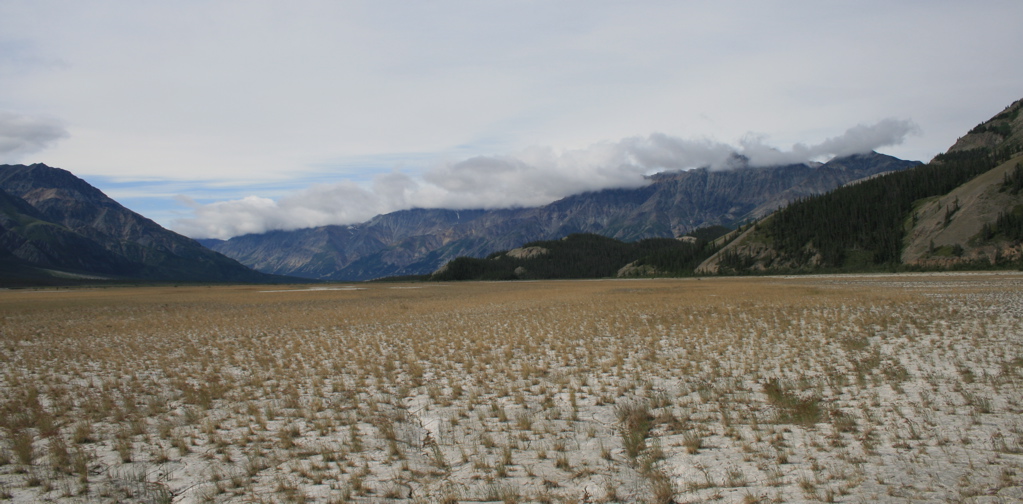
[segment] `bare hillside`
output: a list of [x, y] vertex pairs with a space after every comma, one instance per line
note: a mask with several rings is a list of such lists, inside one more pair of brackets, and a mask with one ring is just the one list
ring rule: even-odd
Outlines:
[[[921, 201], [908, 225], [907, 242], [902, 258], [904, 264], [929, 265], [949, 265], [966, 260], [987, 259], [994, 261], [996, 253], [1005, 257], [1020, 256], [1021, 250], [1020, 245], [1004, 241], [990, 243], [976, 244], [975, 238], [984, 224], [993, 224], [1001, 213], [1023, 203], [1023, 195], [1014, 195], [1000, 190], [1006, 175], [1019, 163], [1023, 162], [1023, 156], [1018, 156], [959, 187], [947, 195]], [[963, 253], [956, 255], [953, 251], [957, 245], [963, 248]]]

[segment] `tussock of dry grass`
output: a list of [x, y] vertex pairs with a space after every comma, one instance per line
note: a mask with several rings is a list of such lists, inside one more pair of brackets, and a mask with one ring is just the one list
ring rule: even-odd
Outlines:
[[975, 275], [451, 284], [403, 286], [369, 284], [360, 290], [268, 291], [259, 287], [200, 287], [1, 292], [0, 297], [0, 497], [17, 501], [272, 502], [502, 501], [506, 502], [889, 501], [960, 501], [1022, 498], [1023, 281], [1019, 275]]

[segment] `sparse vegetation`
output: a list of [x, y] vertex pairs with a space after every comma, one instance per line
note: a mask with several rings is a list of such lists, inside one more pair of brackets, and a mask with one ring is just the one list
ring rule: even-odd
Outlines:
[[620, 433], [623, 447], [630, 458], [635, 459], [645, 447], [645, 441], [650, 429], [652, 417], [648, 405], [642, 402], [632, 402], [620, 405], [616, 409], [616, 415], [620, 424]]
[[1019, 501], [1023, 446], [1023, 297], [1021, 274], [998, 274], [519, 283], [371, 284], [328, 288], [194, 287], [0, 292], [0, 498], [21, 502], [137, 501], [146, 502], [452, 502], [460, 501], [576, 502], [958, 501], [984, 495], [1000, 501]]
[[1009, 194], [1018, 195], [1023, 188], [1023, 163], [1017, 162], [1015, 166], [1011, 172], [1007, 171], [1004, 175], [1003, 182], [1000, 190], [1003, 192], [1008, 192]]

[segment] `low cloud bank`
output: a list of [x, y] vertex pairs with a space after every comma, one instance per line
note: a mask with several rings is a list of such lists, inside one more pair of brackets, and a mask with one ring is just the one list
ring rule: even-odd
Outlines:
[[918, 128], [910, 121], [887, 119], [872, 125], [859, 125], [815, 145], [796, 144], [786, 151], [766, 145], [762, 137], [746, 136], [735, 146], [709, 140], [684, 139], [660, 133], [595, 144], [583, 149], [562, 151], [541, 147], [531, 148], [514, 155], [480, 156], [432, 167], [419, 179], [397, 171], [378, 175], [368, 188], [349, 181], [332, 184], [318, 184], [276, 200], [252, 196], [236, 200], [198, 204], [184, 197], [180, 200], [192, 208], [195, 217], [175, 220], [172, 226], [176, 231], [197, 238], [227, 238], [244, 234], [363, 222], [377, 215], [408, 208], [504, 208], [542, 205], [573, 194], [610, 188], [640, 187], [648, 182], [645, 176], [656, 172], [697, 168], [730, 169], [737, 155], [747, 157], [750, 166], [768, 166], [799, 163], [867, 152], [900, 143]]
[[69, 136], [68, 132], [59, 121], [50, 118], [22, 115], [9, 112], [0, 111], [0, 162], [12, 163], [18, 161], [25, 155], [40, 151]]

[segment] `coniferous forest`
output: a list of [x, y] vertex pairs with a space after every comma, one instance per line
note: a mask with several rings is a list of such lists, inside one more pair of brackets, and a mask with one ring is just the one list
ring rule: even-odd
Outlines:
[[484, 259], [461, 257], [448, 263], [443, 269], [432, 276], [432, 280], [490, 280], [600, 278], [616, 276], [621, 268], [631, 263], [638, 267], [648, 266], [647, 271], [655, 272], [659, 276], [681, 276], [692, 275], [695, 268], [705, 259], [718, 250], [710, 241], [729, 231], [726, 227], [716, 226], [697, 230], [689, 234], [689, 240], [662, 238], [647, 239], [629, 243], [594, 234], [572, 234], [560, 240], [538, 241], [525, 244], [522, 249], [532, 248], [543, 251], [527, 257], [518, 257], [505, 251], [493, 253]]
[[904, 222], [917, 200], [945, 194], [1003, 161], [986, 149], [973, 149], [939, 155], [931, 163], [838, 189], [830, 193], [797, 201], [774, 215], [764, 224], [777, 250], [803, 264], [811, 256], [819, 253], [821, 257], [820, 267], [841, 268], [845, 266], [893, 266], [899, 263], [904, 235]]
[[[982, 146], [939, 154], [930, 163], [837, 189], [829, 193], [797, 201], [768, 218], [763, 224], [775, 249], [791, 263], [806, 265], [804, 269], [821, 270], [853, 270], [892, 269], [900, 266], [907, 221], [915, 225], [914, 205], [922, 199], [946, 194], [963, 184], [1018, 155], [1022, 147], [1012, 127], [1023, 107], [1017, 102], [990, 120], [970, 130], [971, 135], [993, 135], [1000, 140], [990, 147]], [[1015, 240], [1023, 239], [1023, 209], [1009, 209], [992, 224], [985, 225], [979, 232], [981, 240], [1000, 239]], [[1023, 167], [1018, 167], [1006, 176], [1001, 191], [1017, 195], [1023, 187]], [[740, 257], [725, 257], [723, 263], [736, 273], [748, 272], [749, 265]], [[945, 211], [945, 226], [959, 208], [957, 201]], [[810, 258], [815, 256], [818, 261], [811, 266]]]

